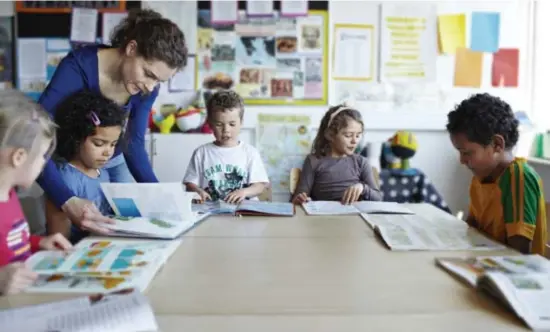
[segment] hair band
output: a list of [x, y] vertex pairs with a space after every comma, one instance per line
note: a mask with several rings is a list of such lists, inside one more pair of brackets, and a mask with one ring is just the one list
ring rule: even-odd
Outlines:
[[88, 115], [87, 116], [92, 122], [95, 126], [99, 126], [101, 123], [101, 122], [97, 115], [94, 111], [90, 111]]
[[327, 128], [331, 126], [330, 125], [335, 117], [340, 113], [345, 110], [349, 110], [353, 109], [346, 105], [342, 105], [344, 106], [341, 106], [334, 112], [330, 115], [329, 120], [327, 126]]

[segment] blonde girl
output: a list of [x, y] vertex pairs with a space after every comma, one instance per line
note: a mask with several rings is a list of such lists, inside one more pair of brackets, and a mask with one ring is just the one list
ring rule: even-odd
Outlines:
[[24, 261], [30, 256], [32, 252], [40, 249], [51, 250], [61, 249], [66, 250], [72, 246], [61, 234], [56, 234], [46, 237], [31, 235], [16, 193], [16, 188], [28, 189], [38, 177], [55, 146], [55, 125], [42, 108], [21, 93], [14, 90], [0, 91], [0, 295], [18, 293], [33, 283], [38, 276], [24, 265]]
[[310, 154], [304, 162], [299, 182], [292, 200], [296, 205], [311, 200], [340, 201], [344, 204], [350, 204], [356, 201], [363, 200], [382, 201], [382, 194], [375, 182], [372, 168], [365, 157], [354, 153], [354, 152], [363, 135], [364, 126], [360, 112], [345, 105], [339, 105], [328, 109], [322, 120]]

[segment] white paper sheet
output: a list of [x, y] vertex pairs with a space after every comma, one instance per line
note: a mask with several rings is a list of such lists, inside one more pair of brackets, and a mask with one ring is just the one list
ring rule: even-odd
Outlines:
[[188, 91], [195, 90], [195, 57], [189, 57], [187, 66], [183, 70], [179, 71], [170, 79], [169, 83], [168, 88], [170, 92], [184, 91]]
[[211, 0], [211, 19], [212, 23], [217, 24], [229, 24], [234, 23], [238, 21], [238, 1], [234, 0]]
[[97, 38], [97, 26], [98, 10], [89, 8], [73, 8], [71, 19], [71, 27], [70, 40], [76, 42], [95, 43]]
[[125, 18], [127, 17], [127, 13], [109, 13], [107, 12], [102, 14], [102, 18], [103, 22], [102, 27], [102, 42], [107, 45], [110, 45], [110, 40], [111, 34], [116, 26]]
[[365, 81], [374, 79], [374, 70], [375, 62], [374, 54], [375, 43], [374, 26], [358, 26], [354, 27], [346, 26], [336, 26], [334, 40], [334, 61], [332, 77], [336, 80], [360, 80]]
[[269, 16], [273, 15], [273, 0], [248, 0], [246, 5], [247, 15], [252, 16]]
[[148, 8], [156, 11], [166, 18], [175, 23], [183, 32], [186, 40], [189, 54], [196, 54], [196, 44], [195, 40], [197, 35], [197, 12], [198, 8], [197, 1], [142, 1], [143, 8]]
[[282, 0], [281, 3], [281, 11], [280, 9], [281, 16], [307, 16], [308, 14], [308, 1], [306, 0]]

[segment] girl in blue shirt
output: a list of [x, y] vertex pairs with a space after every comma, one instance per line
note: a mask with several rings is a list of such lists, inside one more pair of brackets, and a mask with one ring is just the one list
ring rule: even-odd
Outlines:
[[[120, 148], [115, 149], [114, 157], [103, 167], [112, 182], [126, 182], [135, 180], [139, 182], [157, 182], [145, 150], [144, 141], [150, 110], [158, 94], [158, 84], [169, 79], [187, 64], [187, 49], [184, 35], [176, 24], [151, 10], [139, 10], [130, 13], [114, 30], [111, 40], [112, 47], [100, 45], [82, 47], [69, 53], [60, 63], [54, 75], [38, 101], [50, 114], [55, 115], [57, 107], [67, 96], [84, 89], [100, 94], [118, 104], [128, 112], [128, 119], [126, 131], [127, 147], [123, 152]], [[108, 232], [96, 222], [111, 222], [88, 200], [77, 196], [73, 190], [64, 182], [56, 165], [51, 160], [46, 166], [38, 182], [55, 207], [62, 210], [73, 223], [80, 228], [106, 234]]]
[[[115, 152], [127, 118], [127, 112], [114, 102], [100, 94], [86, 90], [82, 90], [68, 97], [56, 107], [55, 121], [59, 128], [56, 134], [57, 146], [53, 157], [58, 173], [64, 183], [77, 197], [91, 201], [103, 215], [113, 214], [102, 192], [101, 183], [114, 181], [103, 167], [108, 165]], [[52, 234], [61, 233], [73, 243], [77, 242], [88, 234], [76, 225], [72, 225], [66, 214], [57, 208], [51, 200], [46, 199], [46, 209], [47, 233]]]

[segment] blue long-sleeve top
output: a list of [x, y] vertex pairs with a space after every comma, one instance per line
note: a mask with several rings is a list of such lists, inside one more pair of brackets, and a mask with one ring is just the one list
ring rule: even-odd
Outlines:
[[[71, 94], [84, 89], [100, 93], [97, 51], [104, 46], [93, 45], [80, 48], [69, 53], [60, 63], [47, 87], [39, 99], [39, 103], [53, 116], [57, 105]], [[145, 133], [148, 125], [149, 113], [158, 94], [158, 86], [151, 94], [145, 95], [138, 94], [131, 96], [125, 107], [129, 112], [126, 137], [128, 141], [122, 152], [119, 146], [115, 152], [115, 156], [123, 153], [130, 171], [137, 182], [158, 182], [147, 156], [144, 144]], [[53, 161], [49, 160], [37, 181], [48, 197], [59, 209], [68, 200], [75, 195], [64, 183]]]

